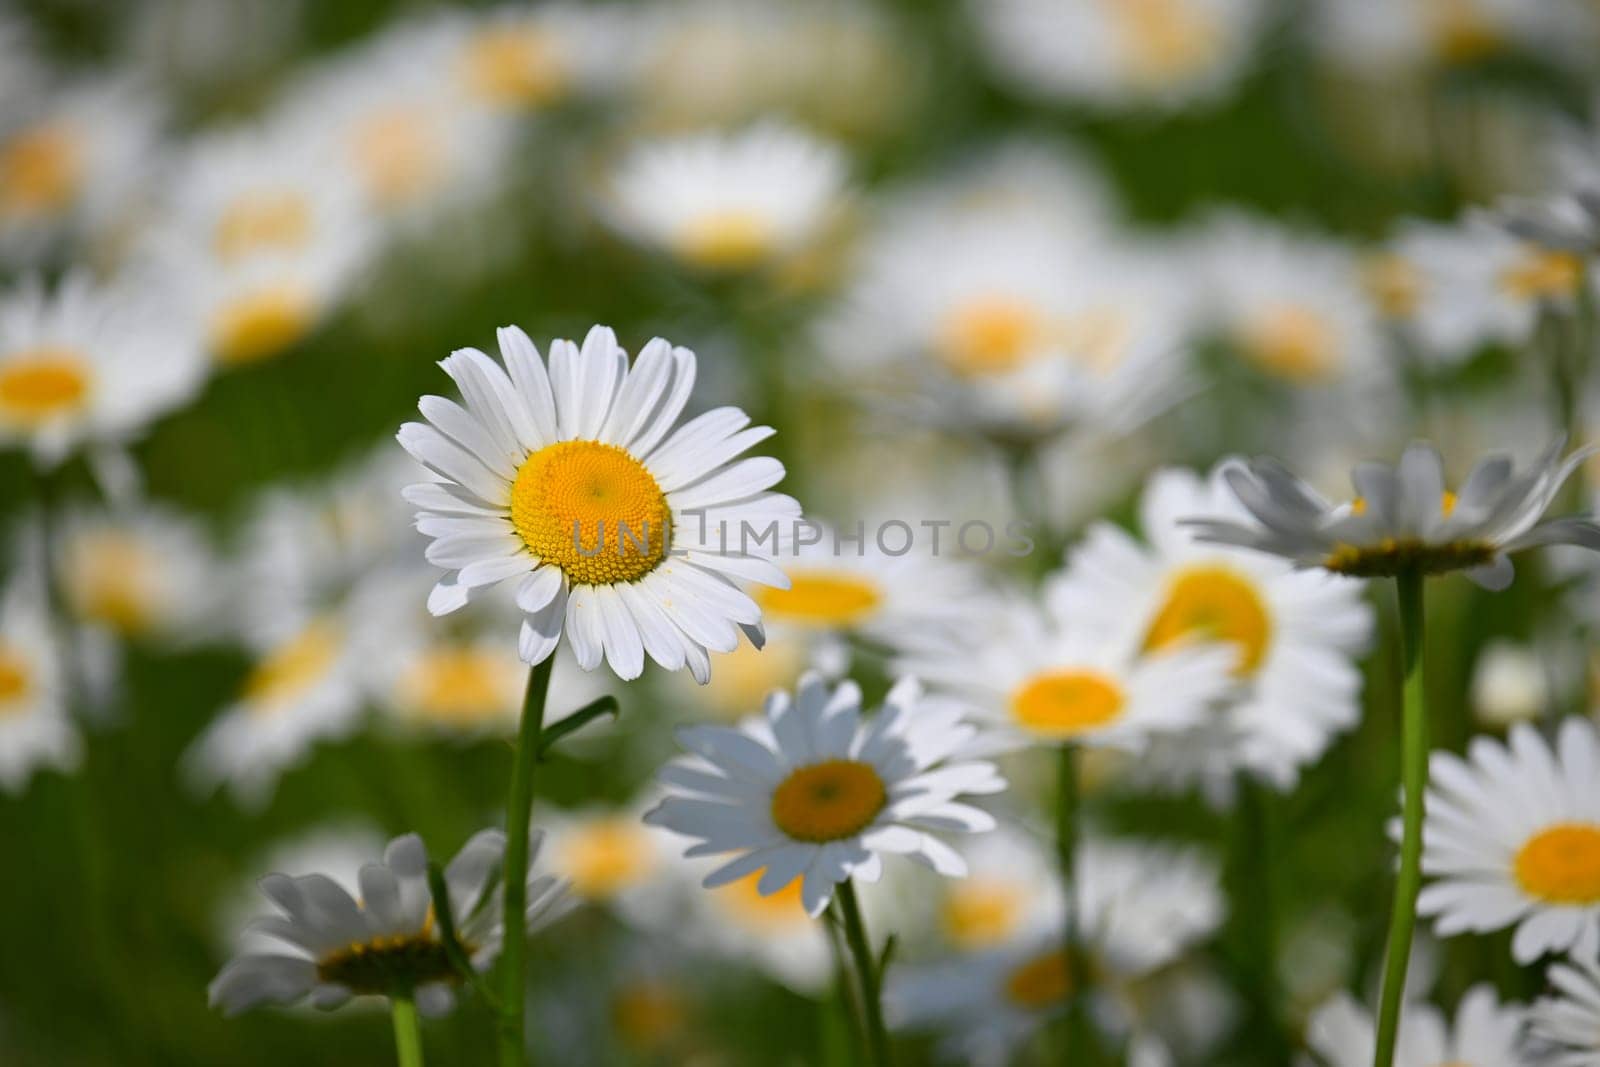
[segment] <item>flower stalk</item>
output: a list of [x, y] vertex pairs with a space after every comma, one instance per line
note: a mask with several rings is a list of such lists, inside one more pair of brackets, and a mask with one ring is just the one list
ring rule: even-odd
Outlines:
[[398, 1063], [399, 1067], [425, 1067], [418, 1012], [413, 997], [397, 995], [390, 998]]
[[540, 754], [544, 715], [554, 657], [549, 656], [531, 668], [523, 703], [507, 810], [507, 835], [503, 881], [503, 943], [504, 993], [501, 1007], [499, 1041], [499, 1060], [502, 1067], [518, 1067], [526, 1062], [525, 1026], [526, 944], [526, 890], [529, 859], [529, 835], [534, 794], [534, 770]]
[[881, 983], [882, 973], [871, 949], [852, 880], [847, 879], [838, 885], [835, 901], [839, 910], [847, 942], [856, 967], [869, 1063], [876, 1067], [887, 1067], [891, 1063], [888, 1038], [882, 1011]]
[[1062, 886], [1062, 957], [1066, 990], [1065, 1020], [1062, 1030], [1062, 1063], [1076, 1063], [1090, 1053], [1081, 1012], [1083, 987], [1087, 972], [1077, 921], [1077, 881], [1076, 858], [1079, 835], [1079, 811], [1081, 804], [1077, 746], [1063, 743], [1057, 751], [1057, 794], [1055, 810], [1056, 857]]

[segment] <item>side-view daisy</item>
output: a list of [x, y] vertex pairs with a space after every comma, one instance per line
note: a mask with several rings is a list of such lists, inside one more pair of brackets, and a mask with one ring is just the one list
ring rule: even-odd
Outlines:
[[1351, 472], [1356, 498], [1335, 505], [1274, 460], [1263, 458], [1226, 464], [1222, 475], [1249, 515], [1245, 520], [1195, 517], [1187, 520], [1201, 540], [1243, 546], [1287, 558], [1298, 565], [1363, 577], [1396, 575], [1404, 572], [1436, 574], [1460, 570], [1483, 587], [1502, 590], [1513, 577], [1509, 554], [1540, 545], [1569, 544], [1600, 550], [1600, 526], [1586, 516], [1541, 521], [1565, 481], [1592, 451], [1584, 448], [1561, 459], [1563, 440], [1557, 439], [1532, 465], [1517, 473], [1509, 456], [1494, 453], [1479, 462], [1455, 491], [1446, 488], [1441, 454], [1427, 442], [1412, 443], [1396, 466], [1367, 461]]
[[1554, 750], [1529, 724], [1514, 725], [1506, 744], [1483, 736], [1474, 740], [1465, 760], [1443, 751], [1432, 755], [1424, 835], [1423, 872], [1434, 879], [1417, 899], [1419, 912], [1435, 918], [1435, 932], [1441, 936], [1517, 927], [1511, 948], [1518, 961], [1526, 964], [1546, 953], [1571, 951], [1581, 956], [1600, 953], [1600, 738], [1591, 722], [1570, 717], [1563, 724]]
[[1540, 998], [1528, 1011], [1530, 1037], [1548, 1057], [1549, 1067], [1600, 1067], [1600, 962], [1593, 957], [1579, 958], [1573, 965], [1555, 963], [1546, 973], [1547, 980], [1555, 989], [1556, 995]]
[[[269, 873], [259, 887], [281, 912], [255, 920], [253, 928], [282, 942], [280, 952], [247, 952], [231, 960], [212, 981], [208, 993], [212, 1006], [232, 1015], [266, 1004], [290, 1005], [308, 997], [315, 1007], [330, 1011], [359, 996], [413, 997], [423, 1014], [442, 1014], [451, 1008], [459, 979], [442, 941], [427, 880], [428, 856], [420, 836], [409, 834], [390, 841], [380, 863], [365, 865], [358, 874], [360, 897], [354, 897], [331, 878], [317, 873], [296, 877]], [[444, 871], [457, 936], [474, 969], [484, 971], [500, 950], [499, 906], [486, 906], [504, 892], [495, 875], [506, 845], [502, 832], [486, 829], [469, 840]], [[550, 875], [529, 876], [527, 898], [528, 930], [558, 919], [566, 901], [565, 884]]]
[[436, 615], [455, 611], [478, 589], [515, 577], [517, 606], [525, 613], [519, 647], [524, 662], [537, 665], [551, 654], [565, 631], [585, 671], [605, 660], [621, 679], [641, 674], [646, 654], [667, 670], [689, 669], [699, 682], [709, 678], [709, 651], [727, 652], [737, 647], [739, 630], [760, 645], [760, 608], [734, 580], [783, 587], [788, 579], [752, 538], [721, 539], [721, 529], [765, 531], [791, 524], [800, 514], [794, 499], [769, 491], [785, 474], [777, 459], [736, 457], [773, 433], [730, 406], [707, 412], [673, 429], [695, 384], [695, 355], [658, 338], [647, 344], [632, 366], [610, 329], [596, 326], [580, 346], [560, 339], [551, 345], [548, 368], [528, 336], [514, 326], [498, 331], [504, 367], [475, 349], [459, 350], [440, 364], [461, 389], [465, 405], [430, 395], [419, 404], [428, 423], [407, 423], [398, 434], [401, 444], [432, 473], [433, 480], [407, 488], [405, 498], [420, 509], [416, 526], [431, 539], [427, 560], [451, 571], [428, 598]]
[[793, 697], [781, 691], [769, 697], [763, 714], [736, 728], [701, 726], [680, 731], [680, 741], [694, 754], [669, 762], [658, 777], [673, 792], [645, 817], [648, 821], [697, 840], [686, 856], [738, 853], [704, 878], [710, 889], [764, 870], [758, 885], [763, 894], [775, 893], [799, 879], [805, 911], [816, 917], [828, 906], [837, 884], [853, 877], [872, 883], [881, 875], [883, 853], [910, 855], [949, 877], [967, 873], [962, 856], [935, 836], [936, 831], [982, 832], [993, 827], [993, 817], [957, 798], [1001, 792], [1006, 786], [993, 764], [963, 756], [979, 735], [956, 704], [926, 697], [914, 678], [900, 679], [875, 717], [862, 722], [860, 689], [848, 681], [831, 692], [818, 676], [805, 677]]
[[[1426, 1003], [1407, 1004], [1402, 1016], [1393, 1067], [1523, 1067], [1534, 1062], [1523, 1054], [1520, 1038], [1526, 1014], [1520, 1005], [1501, 1003], [1490, 985], [1482, 984], [1469, 988], [1457, 1007], [1453, 1025], [1440, 1010]], [[1372, 1016], [1347, 993], [1340, 993], [1318, 1009], [1308, 1024], [1307, 1042], [1322, 1063], [1332, 1067], [1369, 1067], [1374, 1057], [1375, 1031]]]

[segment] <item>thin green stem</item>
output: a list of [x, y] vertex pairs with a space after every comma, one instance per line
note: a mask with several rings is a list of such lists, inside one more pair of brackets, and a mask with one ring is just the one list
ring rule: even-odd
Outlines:
[[534, 771], [538, 758], [545, 708], [554, 657], [550, 656], [531, 668], [523, 703], [507, 810], [507, 837], [503, 877], [504, 933], [501, 965], [504, 972], [504, 988], [499, 1031], [499, 1060], [502, 1067], [519, 1067], [527, 1062], [525, 1036], [526, 932], [526, 887], [529, 858], [529, 834], [534, 793]]
[[1087, 973], [1077, 922], [1077, 851], [1080, 826], [1079, 812], [1081, 799], [1076, 746], [1063, 743], [1057, 752], [1057, 792], [1055, 816], [1056, 854], [1062, 889], [1062, 918], [1061, 947], [1067, 997], [1066, 1012], [1062, 1028], [1061, 1061], [1078, 1064], [1083, 1056], [1093, 1054], [1088, 1047], [1081, 1012], [1083, 988]]
[[1239, 903], [1235, 918], [1240, 947], [1244, 989], [1252, 1016], [1251, 1040], [1283, 1063], [1292, 1058], [1288, 1038], [1281, 1022], [1276, 967], [1276, 921], [1272, 880], [1273, 842], [1264, 787], [1247, 774], [1240, 774], [1231, 873], [1235, 898]]
[[424, 1058], [419, 1019], [414, 999], [407, 996], [393, 996], [390, 1000], [399, 1067], [424, 1067]]
[[1392, 1067], [1416, 914], [1416, 902], [1421, 880], [1421, 857], [1428, 753], [1427, 722], [1423, 665], [1424, 649], [1423, 576], [1412, 571], [1397, 575], [1403, 686], [1402, 775], [1404, 793], [1403, 832], [1400, 868], [1396, 883], [1381, 997], [1374, 1067]]
[[886, 1067], [891, 1063], [887, 1032], [883, 1019], [878, 964], [871, 949], [852, 882], [847, 879], [839, 885], [835, 898], [842, 916], [847, 942], [856, 967], [869, 1062], [875, 1067]]

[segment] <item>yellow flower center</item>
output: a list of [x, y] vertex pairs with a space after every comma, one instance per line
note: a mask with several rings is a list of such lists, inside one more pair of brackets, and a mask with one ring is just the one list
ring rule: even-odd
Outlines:
[[1532, 897], [1549, 904], [1590, 906], [1600, 903], [1600, 825], [1585, 823], [1566, 823], [1549, 827], [1531, 837], [1517, 853], [1514, 863], [1514, 874], [1521, 888]]
[[836, 759], [796, 769], [775, 789], [771, 803], [771, 815], [776, 827], [795, 840], [823, 843], [852, 837], [870, 825], [887, 803], [886, 787], [876, 770], [869, 763], [844, 759]]
[[515, 699], [520, 672], [515, 661], [475, 647], [442, 645], [423, 652], [407, 668], [401, 685], [414, 712], [425, 718], [453, 726], [474, 726], [504, 718]]
[[1400, 255], [1387, 253], [1371, 257], [1365, 265], [1363, 280], [1368, 293], [1381, 312], [1389, 318], [1404, 319], [1413, 315], [1421, 301], [1424, 281], [1415, 265]]
[[[458, 976], [442, 944], [432, 933], [432, 909], [421, 932], [377, 936], [363, 942], [354, 942], [317, 960], [317, 977], [322, 982], [344, 986], [356, 993], [384, 995], [430, 983], [456, 981]], [[475, 946], [464, 941], [462, 947], [469, 956], [475, 951]]]
[[1306, 384], [1327, 380], [1339, 364], [1335, 331], [1324, 316], [1313, 309], [1296, 305], [1287, 305], [1268, 310], [1260, 315], [1246, 328], [1243, 341], [1246, 354], [1264, 371], [1297, 384]]
[[255, 711], [268, 714], [299, 697], [325, 677], [337, 660], [342, 641], [337, 627], [326, 621], [315, 621], [298, 634], [275, 647], [256, 665], [244, 683], [243, 696]]
[[645, 1052], [661, 1050], [685, 1030], [688, 1020], [683, 998], [672, 985], [662, 981], [632, 983], [618, 992], [612, 1005], [612, 1021], [615, 1028], [632, 1048]]
[[636, 820], [623, 817], [607, 817], [573, 829], [561, 843], [557, 864], [571, 881], [574, 892], [587, 899], [605, 899], [642, 880], [654, 870], [654, 854], [646, 837]]
[[764, 613], [796, 623], [825, 627], [847, 627], [860, 623], [872, 614], [882, 601], [882, 594], [876, 583], [866, 576], [847, 571], [813, 570], [798, 570], [791, 568], [788, 572], [791, 582], [789, 590], [763, 587], [757, 592], [757, 600]]
[[1042, 1011], [1059, 1005], [1065, 1001], [1070, 991], [1065, 956], [1059, 950], [1042, 954], [1027, 961], [1011, 972], [1005, 983], [1005, 995], [1014, 1004], [1029, 1011]]
[[1503, 38], [1501, 31], [1484, 12], [1478, 0], [1427, 0], [1426, 10], [1436, 49], [1441, 58], [1453, 63], [1470, 63], [1493, 53], [1500, 48]]
[[558, 58], [553, 42], [544, 34], [529, 26], [501, 26], [484, 30], [467, 43], [463, 59], [464, 76], [469, 90], [480, 98], [495, 104], [516, 106], [548, 103], [558, 97], [567, 87], [568, 72]]
[[31, 691], [31, 674], [27, 660], [21, 654], [0, 647], [0, 715], [17, 713], [23, 701]]
[[138, 634], [147, 631], [156, 619], [157, 607], [151, 583], [153, 562], [140, 542], [131, 537], [115, 533], [101, 533], [86, 536], [69, 551], [69, 570], [65, 583], [75, 611], [82, 618], [108, 626], [124, 634]]
[[550, 445], [530, 455], [518, 470], [511, 492], [511, 522], [534, 557], [559, 568], [573, 584], [602, 585], [635, 581], [652, 571], [667, 555], [671, 529], [670, 506], [654, 477], [644, 465], [619, 446], [593, 441], [566, 441]]
[[408, 107], [398, 106], [372, 114], [356, 126], [352, 136], [352, 149], [357, 170], [371, 199], [382, 207], [393, 208], [412, 200], [434, 187], [441, 177], [441, 164], [444, 156], [429, 118]]
[[937, 346], [940, 357], [953, 372], [964, 377], [977, 378], [1004, 374], [1016, 370], [1037, 350], [1046, 329], [1044, 317], [1036, 307], [1026, 301], [1003, 295], [975, 298], [951, 310], [944, 320]]
[[768, 220], [755, 212], [735, 210], [708, 213], [684, 224], [675, 242], [676, 253], [684, 260], [698, 267], [716, 271], [748, 269], [758, 265], [773, 253], [777, 237]]
[[714, 898], [726, 905], [731, 919], [748, 930], [764, 934], [776, 934], [803, 927], [809, 928], [812, 923], [804, 908], [801, 894], [803, 878], [798, 877], [772, 894], [762, 895], [758, 888], [761, 871], [713, 890]]
[[25, 351], [0, 364], [0, 420], [25, 427], [37, 426], [83, 407], [89, 396], [91, 381], [87, 360], [79, 353], [67, 348], [48, 346]]
[[1164, 603], [1149, 626], [1143, 648], [1149, 652], [1192, 641], [1230, 642], [1239, 650], [1233, 673], [1241, 678], [1253, 674], [1260, 665], [1270, 644], [1273, 626], [1256, 585], [1237, 573], [1220, 565], [1185, 569], [1171, 581]]
[[1222, 38], [1215, 24], [1204, 17], [1196, 4], [1182, 0], [1109, 0], [1109, 8], [1115, 16], [1123, 54], [1135, 81], [1148, 85], [1160, 85], [1192, 76], [1207, 65], [1218, 53]]
[[963, 949], [975, 949], [1002, 943], [1015, 931], [1026, 907], [1027, 895], [1023, 887], [1014, 882], [975, 875], [963, 880], [951, 883], [945, 898], [941, 915], [941, 925], [948, 941]]
[[260, 362], [278, 355], [305, 336], [315, 321], [315, 305], [309, 294], [298, 287], [282, 285], [269, 287], [243, 295], [220, 309], [211, 322], [211, 347], [217, 361], [225, 366], [237, 366]]
[[1581, 284], [1584, 268], [1582, 260], [1578, 256], [1566, 252], [1531, 249], [1523, 258], [1501, 273], [1500, 282], [1504, 290], [1513, 297], [1530, 301], [1571, 297]]
[[1125, 700], [1120, 686], [1109, 677], [1088, 670], [1067, 670], [1039, 675], [1025, 682], [1012, 697], [1012, 714], [1018, 724], [1036, 733], [1050, 737], [1063, 738], [1093, 732], [1114, 722], [1123, 713]]
[[82, 163], [79, 143], [69, 130], [56, 125], [43, 125], [20, 133], [0, 148], [0, 216], [47, 216], [57, 214], [68, 206], [76, 193], [80, 180]]
[[296, 191], [258, 192], [238, 197], [223, 211], [217, 222], [213, 238], [216, 253], [223, 262], [232, 262], [261, 251], [300, 249], [305, 246], [311, 235], [312, 213], [304, 195]]

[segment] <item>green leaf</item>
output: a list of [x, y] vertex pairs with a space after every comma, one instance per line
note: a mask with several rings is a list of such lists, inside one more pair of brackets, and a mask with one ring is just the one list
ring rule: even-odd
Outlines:
[[561, 739], [587, 725], [594, 720], [604, 715], [616, 716], [620, 714], [619, 705], [615, 697], [609, 694], [599, 698], [563, 719], [540, 732], [537, 748], [537, 758], [543, 761]]
[[877, 967], [878, 978], [881, 981], [891, 963], [898, 946], [898, 935], [891, 933], [888, 937], [880, 954]]
[[[427, 869], [427, 878], [433, 905], [434, 920], [438, 927], [441, 943], [451, 964], [462, 978], [474, 988], [492, 1010], [499, 1011], [497, 998], [481, 974], [473, 966], [455, 931], [453, 910], [448, 887], [438, 862], [430, 862]], [[479, 907], [485, 897], [480, 895]]]

